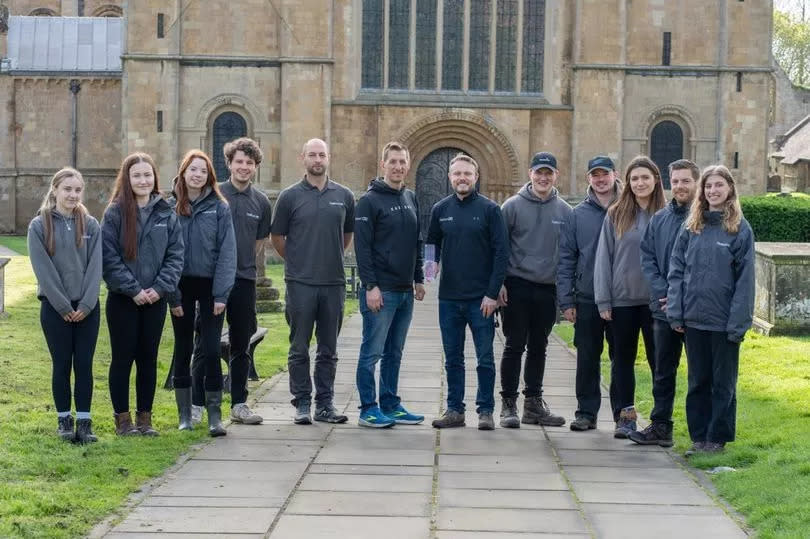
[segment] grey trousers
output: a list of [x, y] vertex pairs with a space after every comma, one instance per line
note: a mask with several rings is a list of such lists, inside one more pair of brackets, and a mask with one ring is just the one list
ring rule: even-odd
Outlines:
[[[313, 286], [291, 281], [286, 281], [285, 315], [290, 329], [290, 346], [288, 354], [288, 364], [290, 391], [293, 397], [292, 404], [297, 406], [300, 401], [311, 401], [312, 389], [314, 377], [316, 407], [323, 407], [332, 403], [334, 394], [334, 382], [338, 357], [336, 348], [338, 335], [342, 324], [345, 295], [345, 286], [340, 285], [324, 286]], [[315, 359], [314, 376], [310, 377], [310, 365], [309, 348], [314, 327], [317, 345]]]

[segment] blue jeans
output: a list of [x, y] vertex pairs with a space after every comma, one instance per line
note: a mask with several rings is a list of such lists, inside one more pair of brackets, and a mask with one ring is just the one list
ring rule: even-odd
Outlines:
[[465, 389], [465, 367], [464, 360], [465, 328], [469, 325], [476, 350], [478, 386], [476, 399], [477, 413], [494, 412], [495, 365], [493, 352], [494, 324], [494, 317], [485, 318], [480, 310], [481, 299], [475, 300], [439, 300], [439, 320], [445, 357], [445, 366], [448, 388], [447, 409], [461, 413], [465, 411], [464, 397]]
[[356, 376], [356, 381], [363, 411], [377, 404], [375, 397], [375, 367], [380, 362], [379, 390], [380, 406], [384, 411], [391, 411], [399, 405], [400, 399], [397, 394], [399, 374], [403, 348], [412, 317], [414, 296], [412, 291], [382, 291], [383, 307], [376, 313], [368, 309], [366, 302], [366, 291], [361, 289], [358, 296], [359, 306], [363, 321], [363, 334]]

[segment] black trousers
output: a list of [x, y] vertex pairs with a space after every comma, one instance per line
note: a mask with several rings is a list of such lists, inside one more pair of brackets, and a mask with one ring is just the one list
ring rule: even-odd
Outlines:
[[666, 321], [654, 319], [653, 324], [653, 332], [655, 352], [655, 367], [653, 381], [653, 388], [654, 406], [649, 418], [654, 422], [672, 424], [672, 417], [676, 388], [676, 380], [685, 334], [674, 331]]
[[116, 413], [130, 411], [129, 402], [129, 382], [133, 361], [136, 365], [136, 399], [137, 411], [151, 411], [155, 395], [157, 371], [157, 355], [166, 316], [167, 303], [164, 298], [156, 303], [137, 306], [130, 296], [110, 292], [107, 297], [106, 306], [106, 317], [109, 331], [112, 357], [109, 372], [109, 386], [113, 408]]
[[[52, 391], [57, 412], [71, 412], [71, 391], [70, 380], [72, 371], [74, 379], [73, 395], [77, 412], [90, 412], [92, 399], [93, 387], [92, 365], [100, 324], [100, 309], [98, 303], [93, 309], [80, 323], [66, 322], [47, 300], [41, 300], [40, 321], [53, 364], [52, 375]], [[73, 303], [73, 310], [77, 308], [78, 301]]]
[[611, 363], [611, 378], [616, 390], [611, 394], [611, 404], [615, 421], [618, 421], [621, 410], [626, 407], [634, 405], [635, 399], [635, 374], [634, 367], [638, 351], [639, 332], [643, 335], [647, 361], [650, 368], [651, 378], [655, 370], [655, 348], [654, 343], [651, 311], [647, 305], [612, 308], [612, 329], [616, 350]]
[[[601, 376], [600, 363], [605, 340], [608, 345], [608, 353], [612, 364], [614, 359], [615, 349], [612, 325], [601, 318], [595, 304], [585, 303], [577, 303], [574, 339], [577, 355], [576, 382], [577, 407], [576, 416], [582, 416], [596, 421], [601, 402], [600, 380]], [[615, 384], [612, 378], [609, 390], [612, 402], [615, 391]]]
[[514, 277], [507, 277], [504, 283], [507, 291], [507, 304], [502, 310], [503, 331], [505, 338], [505, 344], [501, 360], [500, 370], [502, 391], [501, 396], [507, 398], [517, 398], [523, 353], [526, 349], [526, 358], [524, 368], [524, 395], [528, 397], [541, 396], [546, 360], [548, 337], [556, 320], [557, 309], [555, 285], [541, 284]]
[[[312, 392], [314, 378], [316, 406], [323, 407], [332, 403], [334, 394], [334, 382], [338, 358], [336, 348], [338, 335], [342, 324], [345, 295], [345, 285], [325, 286], [313, 286], [291, 281], [286, 281], [285, 316], [290, 328], [290, 345], [288, 356], [289, 381], [293, 405], [297, 405], [300, 401], [310, 401]], [[317, 343], [314, 376], [310, 377], [310, 366], [309, 347], [314, 329]]]
[[692, 441], [729, 442], [735, 440], [736, 422], [736, 388], [738, 373], [740, 343], [730, 342], [725, 332], [706, 331], [686, 327], [686, 341], [688, 372], [688, 390], [686, 400], [686, 412], [688, 427]]
[[179, 286], [182, 296], [183, 317], [171, 316], [175, 336], [174, 353], [175, 362], [173, 384], [178, 389], [191, 387], [191, 375], [190, 368], [194, 345], [195, 307], [199, 301], [200, 336], [200, 348], [205, 368], [205, 376], [204, 387], [206, 391], [218, 391], [222, 389], [222, 369], [219, 357], [220, 339], [225, 313], [215, 316], [213, 312], [212, 279], [208, 278], [182, 276]]

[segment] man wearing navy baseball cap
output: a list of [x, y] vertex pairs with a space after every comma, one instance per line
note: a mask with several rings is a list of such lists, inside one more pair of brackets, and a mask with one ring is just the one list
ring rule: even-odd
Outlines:
[[[519, 428], [521, 423], [560, 427], [566, 422], [563, 417], [553, 414], [542, 397], [542, 384], [544, 375], [548, 337], [556, 320], [557, 307], [556, 277], [558, 261], [558, 238], [573, 209], [559, 196], [555, 185], [559, 175], [556, 158], [549, 152], [540, 152], [533, 155], [528, 173], [528, 181], [518, 192], [503, 203], [502, 208], [510, 244], [510, 254], [504, 284], [501, 288], [499, 299], [503, 307], [503, 331], [506, 340], [501, 361], [502, 408], [500, 422], [502, 427]], [[527, 352], [524, 367], [524, 403], [522, 419], [518, 417], [517, 404], [523, 350]]]
[[613, 354], [612, 335], [610, 325], [600, 317], [594, 299], [594, 264], [601, 228], [608, 206], [618, 198], [621, 187], [616, 175], [615, 166], [611, 158], [601, 155], [593, 158], [588, 162], [587, 171], [589, 185], [586, 198], [573, 209], [567, 224], [563, 229], [560, 238], [557, 280], [557, 294], [560, 307], [566, 319], [574, 324], [575, 332], [574, 342], [577, 349], [576, 393], [578, 402], [575, 420], [570, 423], [570, 430], [583, 431], [596, 428], [598, 411], [601, 403], [600, 380], [600, 359], [606, 337], [611, 358]]

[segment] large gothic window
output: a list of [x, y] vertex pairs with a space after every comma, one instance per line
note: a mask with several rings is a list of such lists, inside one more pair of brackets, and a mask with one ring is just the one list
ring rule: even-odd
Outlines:
[[368, 91], [424, 91], [484, 94], [541, 94], [543, 89], [545, 26], [545, 0], [363, 0], [362, 7], [361, 87]]
[[684, 157], [683, 152], [684, 145], [682, 128], [676, 123], [669, 120], [665, 120], [655, 125], [651, 132], [650, 141], [650, 157], [660, 169], [663, 183], [666, 189], [670, 189], [669, 171], [668, 167], [670, 163]]
[[213, 162], [218, 181], [222, 182], [228, 179], [230, 175], [228, 170], [223, 152], [224, 145], [233, 140], [247, 135], [247, 125], [245, 119], [237, 113], [228, 111], [221, 114], [215, 119], [213, 126]]

